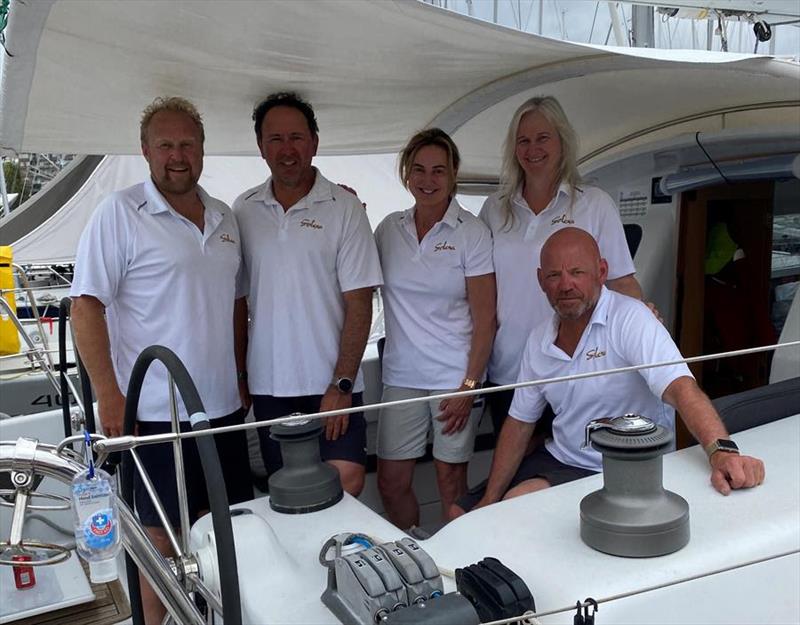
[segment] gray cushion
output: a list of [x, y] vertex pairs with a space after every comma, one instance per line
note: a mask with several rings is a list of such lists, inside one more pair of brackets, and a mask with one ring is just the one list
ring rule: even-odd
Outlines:
[[730, 433], [734, 433], [768, 423], [800, 413], [800, 377], [796, 377], [781, 382], [718, 398], [712, 402]]

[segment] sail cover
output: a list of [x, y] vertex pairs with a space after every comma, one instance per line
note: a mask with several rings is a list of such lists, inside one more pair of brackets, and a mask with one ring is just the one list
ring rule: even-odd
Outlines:
[[31, 2], [12, 1], [5, 43], [12, 56], [2, 55], [0, 146], [18, 151], [96, 154], [132, 154], [138, 152], [137, 120], [143, 107], [157, 95], [178, 94], [195, 101], [206, 120], [207, 154], [252, 155], [256, 148], [250, 118], [253, 105], [269, 92], [294, 89], [314, 103], [320, 121], [322, 154], [354, 154], [397, 151], [414, 131], [434, 123], [453, 134], [464, 154], [463, 177], [496, 177], [504, 132], [513, 108], [530, 95], [553, 93], [562, 101], [581, 138], [581, 155], [592, 158], [621, 144], [671, 126], [689, 131], [696, 125], [715, 129], [761, 123], [755, 112], [769, 109], [771, 121], [797, 122], [799, 72], [797, 63], [771, 58], [729, 54], [618, 49], [557, 41], [475, 20], [413, 0], [287, 0], [220, 2], [201, 0], [39, 0]]

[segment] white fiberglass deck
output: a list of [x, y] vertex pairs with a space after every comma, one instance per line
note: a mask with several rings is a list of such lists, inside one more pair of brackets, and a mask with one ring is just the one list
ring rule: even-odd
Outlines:
[[[616, 597], [614, 601], [602, 604], [597, 623], [673, 622], [677, 619], [705, 620], [697, 610], [715, 615], [715, 622], [746, 622], [758, 614], [762, 622], [790, 622], [800, 613], [798, 557], [800, 550], [800, 464], [796, 447], [800, 439], [800, 415], [740, 433], [734, 436], [744, 452], [764, 458], [768, 476], [762, 487], [721, 496], [710, 487], [707, 461], [699, 446], [668, 455], [664, 461], [664, 485], [685, 497], [690, 505], [692, 538], [680, 552], [658, 558], [628, 559], [601, 554], [584, 545], [579, 536], [579, 502], [583, 496], [602, 486], [602, 477], [595, 476], [476, 511], [446, 526], [432, 538], [421, 543], [443, 569], [452, 570], [490, 556], [497, 557], [525, 580], [536, 599], [537, 612], [566, 611], [544, 619], [548, 623], [573, 622], [569, 606], [589, 596], [601, 601]], [[235, 506], [250, 508], [255, 514], [234, 518], [244, 622], [338, 623], [318, 599], [325, 586], [326, 571], [318, 562], [319, 547], [331, 536], [340, 532], [361, 532], [382, 540], [395, 540], [404, 534], [356, 500], [346, 495], [344, 501], [325, 511], [304, 515], [279, 515], [269, 508], [267, 498]], [[210, 529], [210, 517], [204, 517], [191, 530], [194, 549], [203, 544]], [[454, 590], [454, 582], [445, 579], [445, 590]], [[708, 605], [698, 606], [701, 597], [707, 597]]]

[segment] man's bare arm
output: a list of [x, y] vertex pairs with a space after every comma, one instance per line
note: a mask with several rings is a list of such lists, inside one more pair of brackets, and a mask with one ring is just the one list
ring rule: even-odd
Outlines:
[[239, 392], [242, 403], [242, 407], [246, 410], [250, 408], [251, 401], [248, 382], [246, 378], [246, 363], [248, 340], [248, 308], [246, 298], [242, 297], [235, 300], [234, 309], [234, 350], [237, 373]]
[[[345, 314], [340, 338], [339, 353], [333, 373], [333, 377], [346, 377], [354, 380], [358, 371], [370, 331], [372, 316], [372, 287], [343, 292]], [[320, 411], [348, 408], [352, 405], [352, 395], [344, 395], [333, 387], [329, 387], [321, 400]], [[349, 422], [347, 415], [326, 419], [326, 439], [335, 440], [346, 432]]]
[[630, 274], [616, 279], [608, 279], [605, 286], [610, 289], [628, 296], [641, 300], [643, 299], [643, 293], [640, 285], [634, 274]]
[[482, 507], [500, 501], [505, 494], [525, 454], [531, 436], [535, 427], [535, 423], [530, 423], [519, 420], [509, 415], [503, 424], [493, 456], [486, 492], [475, 508]]
[[103, 432], [110, 437], [122, 435], [125, 398], [118, 385], [111, 358], [109, 335], [104, 313], [105, 309], [103, 305], [97, 298], [85, 295], [73, 299], [71, 307], [71, 321], [79, 354], [84, 363], [95, 391], [98, 402], [98, 410]]
[[[705, 447], [718, 439], [727, 439], [729, 434], [706, 394], [701, 390], [694, 379], [688, 376], [683, 376], [673, 381], [664, 392], [662, 399], [678, 410], [686, 426], [701, 446]], [[766, 476], [763, 461], [753, 457], [723, 452], [715, 452], [709, 460], [712, 470], [711, 482], [718, 491], [725, 495], [729, 494], [731, 489], [748, 488], [761, 484]]]
[[642, 301], [645, 303], [657, 319], [663, 324], [664, 320], [654, 303], [645, 301], [642, 289], [634, 274], [630, 274], [613, 280], [608, 280], [606, 283], [607, 288]]
[[344, 292], [345, 315], [340, 339], [339, 354], [333, 375], [342, 376], [354, 379], [360, 365], [370, 332], [372, 317], [372, 301], [373, 287], [368, 287]]

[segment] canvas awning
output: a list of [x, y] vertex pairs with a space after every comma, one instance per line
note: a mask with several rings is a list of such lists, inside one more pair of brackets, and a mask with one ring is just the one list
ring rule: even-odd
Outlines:
[[23, 3], [12, 0], [6, 44], [13, 57], [5, 56], [0, 84], [0, 146], [20, 151], [125, 154], [138, 153], [137, 120], [142, 108], [157, 95], [176, 94], [193, 99], [205, 117], [208, 154], [245, 155], [256, 153], [250, 114], [254, 103], [273, 90], [297, 90], [314, 104], [320, 121], [321, 154], [395, 152], [415, 130], [435, 123], [453, 134], [464, 155], [462, 178], [493, 178], [498, 172], [501, 144], [511, 112], [525, 97], [552, 92], [562, 101], [581, 138], [581, 155], [596, 158], [618, 147], [672, 132], [799, 123], [800, 65], [785, 60], [729, 54], [604, 48], [552, 40], [482, 22], [411, 0], [243, 1], [159, 0], [40, 0]]

